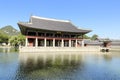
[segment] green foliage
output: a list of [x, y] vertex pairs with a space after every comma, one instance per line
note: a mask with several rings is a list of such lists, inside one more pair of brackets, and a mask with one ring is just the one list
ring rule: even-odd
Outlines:
[[8, 43], [9, 36], [7, 36], [7, 35], [0, 32], [0, 43]]
[[90, 39], [90, 37], [86, 35], [83, 35], [83, 38], [86, 39]]
[[13, 36], [9, 39], [9, 43], [10, 42], [12, 46], [20, 45], [24, 45], [25, 41], [25, 36], [24, 36], [20, 34], [17, 36]]
[[[20, 45], [20, 43], [23, 44], [24, 43], [23, 39], [24, 41], [24, 38], [21, 34], [20, 36], [20, 32], [13, 28], [12, 26], [8, 25], [9, 26], [2, 27], [0, 30], [0, 43], [8, 43], [8, 41], [12, 41], [10, 42], [14, 45], [19, 43]], [[15, 37], [15, 35], [16, 35], [16, 36]], [[15, 43], [12, 43], [13, 42]]]
[[91, 40], [96, 40], [94, 39], [98, 38], [98, 35], [94, 34], [91, 38]]
[[85, 34], [86, 35], [83, 35], [84, 40], [85, 39], [89, 39], [94, 40], [99, 37], [98, 36], [98, 35], [95, 34], [91, 37], [90, 37]]

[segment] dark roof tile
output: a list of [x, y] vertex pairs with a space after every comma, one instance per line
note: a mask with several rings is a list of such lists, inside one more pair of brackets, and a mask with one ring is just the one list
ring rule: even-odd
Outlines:
[[83, 33], [87, 33], [91, 31], [92, 30], [79, 29], [69, 21], [65, 20], [61, 20], [53, 19], [43, 18], [35, 16], [31, 16], [30, 22], [28, 23], [19, 22], [18, 24], [32, 28], [40, 29], [47, 30], [57, 31], [70, 32], [76, 32], [81, 33], [79, 32]]

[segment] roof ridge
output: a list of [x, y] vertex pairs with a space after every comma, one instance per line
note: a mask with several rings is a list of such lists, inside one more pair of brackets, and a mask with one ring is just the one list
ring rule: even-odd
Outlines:
[[49, 20], [62, 22], [71, 22], [68, 20], [62, 20], [50, 18], [40, 17], [36, 16], [32, 16], [30, 17], [40, 19]]

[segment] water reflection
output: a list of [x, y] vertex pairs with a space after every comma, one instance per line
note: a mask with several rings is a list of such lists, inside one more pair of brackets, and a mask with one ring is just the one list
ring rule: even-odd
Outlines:
[[18, 52], [18, 49], [14, 48], [6, 47], [2, 47], [4, 48], [0, 48], [0, 52], [5, 53]]
[[106, 63], [108, 60], [108, 62], [112, 60], [112, 56], [109, 54], [104, 54], [103, 57], [105, 61], [106, 59]]
[[10, 48], [0, 48], [0, 52], [7, 53], [11, 52], [10, 51]]
[[22, 53], [18, 54], [17, 52], [7, 53], [0, 52], [0, 80], [120, 80], [120, 67], [119, 69], [120, 63], [120, 53], [116, 53], [110, 52], [112, 53], [106, 53], [80, 52], [67, 52], [69, 53], [61, 52], [57, 52], [49, 53], [51, 52], [43, 53]]
[[[16, 77], [18, 79], [39, 79], [37, 80], [44, 79], [48, 79], [52, 80], [61, 79], [71, 79], [74, 77], [72, 76], [76, 71], [80, 66], [85, 66], [84, 65], [82, 61], [83, 57], [79, 54], [75, 53], [77, 54], [67, 53], [69, 54], [63, 53], [62, 54], [56, 53], [58, 54], [54, 53], [23, 53], [19, 54], [19, 57], [20, 63]], [[81, 67], [82, 68], [84, 67]]]

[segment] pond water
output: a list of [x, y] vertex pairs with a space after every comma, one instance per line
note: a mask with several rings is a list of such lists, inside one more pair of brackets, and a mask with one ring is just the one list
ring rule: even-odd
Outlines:
[[62, 52], [55, 52], [49, 53], [51, 52], [41, 53], [20, 53], [12, 51], [13, 52], [8, 52], [11, 50], [4, 49], [0, 49], [0, 80], [120, 80], [120, 52], [99, 53], [95, 52], [66, 52], [68, 53]]

